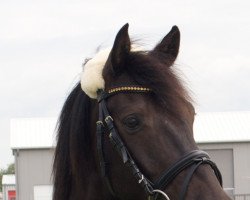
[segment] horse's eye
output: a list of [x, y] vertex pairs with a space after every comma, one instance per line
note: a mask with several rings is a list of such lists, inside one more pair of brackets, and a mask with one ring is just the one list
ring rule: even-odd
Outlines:
[[127, 116], [129, 117], [125, 118], [124, 123], [125, 124], [127, 128], [132, 130], [133, 129], [137, 129], [140, 125], [140, 119], [139, 121], [138, 117], [134, 116]]

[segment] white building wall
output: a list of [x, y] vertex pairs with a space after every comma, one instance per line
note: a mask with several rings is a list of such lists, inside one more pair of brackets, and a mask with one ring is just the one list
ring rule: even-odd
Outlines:
[[234, 145], [234, 154], [235, 174], [235, 183], [237, 187], [237, 194], [243, 194], [245, 193], [250, 194], [250, 143], [243, 143], [240, 145]]
[[[221, 143], [207, 144], [209, 143], [198, 144], [199, 147], [204, 150], [225, 149], [231, 149], [233, 150], [233, 164], [234, 172], [233, 176], [234, 180], [234, 193], [237, 194], [250, 194], [250, 142], [241, 142], [236, 143]], [[232, 163], [221, 163], [219, 164], [226, 165], [231, 165]]]
[[30, 149], [28, 150], [22, 149], [17, 152], [15, 152], [16, 172], [17, 194], [17, 200], [34, 200], [34, 186], [40, 186], [44, 185], [48, 186], [52, 186], [52, 167], [54, 155], [54, 149]]

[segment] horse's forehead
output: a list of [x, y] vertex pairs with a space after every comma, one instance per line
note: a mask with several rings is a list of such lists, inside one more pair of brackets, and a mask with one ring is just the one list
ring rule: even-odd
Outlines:
[[[107, 48], [105, 49], [100, 51], [90, 60], [86, 63], [81, 74], [81, 87], [82, 89], [90, 98], [97, 99], [97, 93], [96, 93], [98, 89], [104, 89], [105, 83], [104, 79], [102, 75], [102, 72], [111, 50], [111, 48]], [[132, 45], [132, 51], [140, 51], [143, 49], [142, 48], [138, 46]]]

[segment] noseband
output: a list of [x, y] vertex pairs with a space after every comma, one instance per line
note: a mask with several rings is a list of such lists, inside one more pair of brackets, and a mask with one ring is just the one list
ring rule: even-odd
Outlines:
[[104, 152], [104, 138], [105, 134], [108, 134], [109, 140], [112, 144], [122, 159], [123, 163], [130, 168], [131, 172], [138, 182], [145, 190], [150, 200], [155, 200], [158, 198], [158, 194], [162, 194], [165, 198], [169, 200], [169, 197], [162, 191], [173, 181], [176, 176], [189, 167], [189, 170], [183, 182], [179, 198], [179, 200], [184, 200], [190, 182], [193, 175], [198, 167], [203, 164], [207, 164], [211, 166], [221, 186], [222, 184], [222, 178], [220, 172], [217, 167], [215, 163], [211, 161], [209, 156], [206, 152], [199, 150], [194, 150], [190, 152], [185, 155], [175, 163], [163, 172], [159, 178], [154, 182], [150, 181], [147, 177], [145, 177], [136, 164], [127, 148], [126, 148], [115, 127], [113, 120], [108, 111], [106, 103], [106, 99], [107, 99], [116, 94], [121, 93], [148, 93], [152, 91], [148, 88], [135, 86], [129, 86], [127, 87], [118, 87], [108, 90], [107, 92], [103, 90], [98, 90], [99, 118], [97, 122], [96, 121], [97, 126], [96, 130], [97, 138], [97, 145], [98, 155], [100, 163], [101, 174], [105, 181], [108, 188], [113, 196], [115, 196], [115, 193], [111, 184], [110, 180], [108, 176], [108, 164], [106, 160], [106, 156]]

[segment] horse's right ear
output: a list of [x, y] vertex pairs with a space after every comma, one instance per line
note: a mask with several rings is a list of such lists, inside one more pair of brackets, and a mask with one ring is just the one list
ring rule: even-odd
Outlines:
[[171, 30], [162, 40], [159, 44], [157, 44], [153, 51], [154, 52], [160, 52], [166, 55], [167, 58], [173, 63], [177, 57], [178, 56], [180, 41], [180, 32], [177, 26], [173, 26]]
[[107, 65], [110, 65], [115, 75], [116, 75], [123, 71], [124, 65], [125, 67], [125, 62], [126, 58], [129, 53], [131, 48], [131, 44], [129, 36], [128, 31], [129, 24], [127, 23], [121, 28], [117, 34], [111, 51], [107, 62]]

